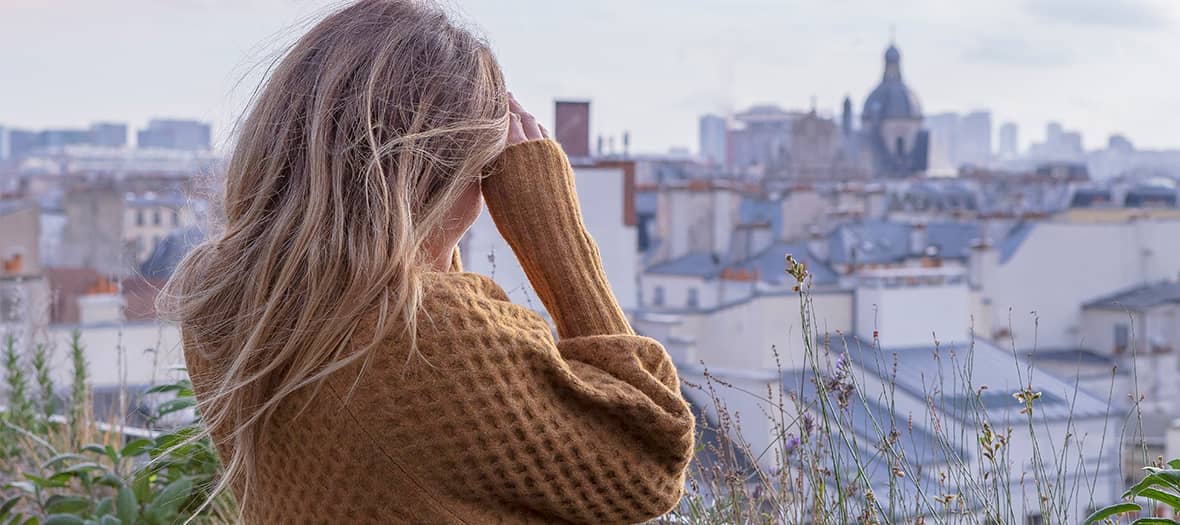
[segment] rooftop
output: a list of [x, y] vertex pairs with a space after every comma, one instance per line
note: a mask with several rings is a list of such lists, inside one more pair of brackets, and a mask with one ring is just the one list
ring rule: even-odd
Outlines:
[[1140, 311], [1167, 304], [1180, 304], [1180, 282], [1163, 281], [1122, 290], [1106, 296], [1098, 298], [1083, 304], [1083, 309], [1123, 310]]

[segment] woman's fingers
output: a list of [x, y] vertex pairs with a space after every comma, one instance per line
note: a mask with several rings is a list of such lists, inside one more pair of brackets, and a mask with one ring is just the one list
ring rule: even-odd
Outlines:
[[514, 112], [510, 114], [510, 122], [508, 130], [508, 135], [507, 144], [512, 145], [529, 140], [522, 126], [521, 117], [516, 113]]
[[547, 139], [551, 137], [547, 129], [542, 125], [538, 123], [538, 126], [540, 130], [542, 137]]
[[521, 115], [521, 119], [523, 130], [529, 140], [537, 140], [543, 138], [539, 125], [534, 116], [526, 112], [525, 114]]
[[547, 134], [542, 132], [542, 129], [533, 115], [525, 110], [519, 103], [511, 93], [509, 93], [509, 107], [511, 113], [519, 123], [526, 140], [533, 140], [547, 138]]

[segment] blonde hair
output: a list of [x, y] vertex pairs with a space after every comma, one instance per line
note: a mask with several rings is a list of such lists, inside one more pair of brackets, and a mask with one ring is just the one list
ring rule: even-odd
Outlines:
[[[225, 472], [215, 492], [255, 477], [255, 457], [262, 429], [285, 399], [303, 388], [317, 388], [323, 378], [369, 355], [376, 344], [399, 331], [415, 334], [421, 291], [420, 276], [431, 262], [427, 250], [431, 234], [440, 231], [457, 200], [504, 147], [509, 115], [506, 90], [499, 67], [487, 44], [459, 26], [433, 3], [405, 0], [364, 0], [347, 6], [318, 23], [292, 46], [265, 81], [241, 126], [227, 169], [222, 202], [223, 228], [191, 252], [179, 266], [162, 295], [161, 306], [180, 326], [188, 350], [217, 365], [215, 386], [198, 404], [204, 423], [233, 454], [222, 458]], [[358, 341], [362, 318], [376, 320], [371, 340]]]

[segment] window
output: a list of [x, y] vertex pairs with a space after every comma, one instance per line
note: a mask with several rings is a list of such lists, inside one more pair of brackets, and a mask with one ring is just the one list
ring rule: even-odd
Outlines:
[[697, 308], [699, 305], [698, 289], [694, 288], [689, 288], [687, 292], [687, 298], [686, 303], [688, 308]]
[[899, 137], [896, 140], [896, 154], [900, 157], [904, 156], [904, 142], [903, 138]]
[[176, 210], [172, 210], [171, 215], [171, 223], [173, 227], [179, 226], [179, 212]]
[[136, 226], [144, 226], [144, 211], [141, 209], [136, 209]]
[[661, 286], [657, 286], [653, 288], [652, 301], [653, 306], [663, 306], [664, 302], [664, 288]]
[[1127, 324], [1123, 323], [1117, 323], [1114, 327], [1114, 354], [1120, 354], [1126, 351], [1129, 345], [1129, 328]]
[[154, 211], [153, 209], [153, 225], [159, 226], [161, 223], [161, 214], [159, 209], [155, 209]]

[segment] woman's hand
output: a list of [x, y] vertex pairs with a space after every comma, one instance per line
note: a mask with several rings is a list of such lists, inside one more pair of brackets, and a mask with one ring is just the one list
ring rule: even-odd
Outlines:
[[507, 145], [509, 146], [531, 140], [549, 138], [548, 132], [543, 126], [538, 123], [533, 115], [525, 110], [509, 92], [510, 116], [510, 125], [508, 131]]

